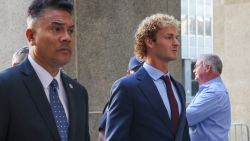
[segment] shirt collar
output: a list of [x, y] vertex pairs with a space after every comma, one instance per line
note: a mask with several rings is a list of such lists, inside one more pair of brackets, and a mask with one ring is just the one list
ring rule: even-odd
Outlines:
[[164, 75], [164, 76], [168, 75], [169, 77], [169, 72], [165, 74], [165, 73], [154, 67], [145, 62], [143, 65], [143, 66], [148, 73], [151, 77], [151, 78], [155, 80], [155, 81], [159, 79]]
[[61, 80], [60, 74], [60, 70], [55, 77], [51, 76], [50, 73], [37, 63], [36, 63], [34, 59], [29, 55], [28, 58], [32, 66], [37, 74], [37, 75], [39, 78], [44, 88], [48, 88], [53, 79], [56, 79], [59, 84]]
[[209, 86], [211, 83], [218, 82], [222, 81], [220, 76], [216, 77], [215, 78], [208, 81], [204, 83], [199, 86], [199, 91], [200, 91]]

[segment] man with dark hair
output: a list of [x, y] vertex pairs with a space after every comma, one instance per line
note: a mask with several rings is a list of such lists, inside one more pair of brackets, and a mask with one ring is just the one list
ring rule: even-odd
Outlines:
[[[100, 120], [99, 127], [99, 136], [98, 141], [105, 141], [105, 130], [106, 126], [107, 112], [107, 108], [109, 103], [105, 103], [107, 104], [105, 105], [103, 110], [103, 114]], [[134, 56], [130, 58], [127, 71], [127, 75], [133, 74], [134, 73], [142, 66], [144, 62], [142, 61], [140, 61]]]
[[0, 73], [0, 140], [3, 141], [89, 141], [88, 112], [88, 96], [85, 88], [62, 72], [60, 68], [69, 62], [71, 57], [74, 44], [74, 24], [72, 18], [72, 14], [73, 6], [71, 2], [66, 0], [34, 0], [31, 4], [28, 11], [26, 37], [29, 44], [29, 56], [23, 63], [15, 67], [10, 68]]
[[111, 97], [107, 112], [106, 135], [106, 141], [190, 141], [188, 126], [186, 119], [185, 105], [186, 103], [185, 94], [183, 86], [172, 77], [169, 72], [169, 63], [177, 58], [177, 52], [179, 48], [178, 33], [179, 22], [173, 17], [166, 14], [155, 14], [145, 18], [139, 26], [135, 35], [135, 52], [137, 59], [146, 61], [138, 71], [131, 75], [129, 75], [118, 80], [114, 83], [111, 89]]

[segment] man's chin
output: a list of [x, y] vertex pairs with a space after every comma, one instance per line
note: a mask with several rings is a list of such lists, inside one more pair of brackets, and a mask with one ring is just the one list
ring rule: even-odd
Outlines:
[[56, 64], [57, 67], [60, 68], [69, 63], [71, 61], [69, 60], [61, 60], [60, 62], [59, 60]]

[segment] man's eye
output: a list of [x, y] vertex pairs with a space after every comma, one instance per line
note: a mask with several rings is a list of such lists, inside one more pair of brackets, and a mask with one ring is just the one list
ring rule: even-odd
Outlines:
[[174, 38], [171, 36], [165, 36], [165, 39], [172, 40]]
[[54, 30], [52, 31], [59, 32], [61, 31], [61, 28], [59, 27], [53, 27], [52, 29]]
[[72, 34], [74, 33], [74, 29], [68, 29], [68, 31], [71, 35]]
[[180, 39], [180, 37], [179, 36], [174, 37], [177, 38], [175, 39], [179, 41]]

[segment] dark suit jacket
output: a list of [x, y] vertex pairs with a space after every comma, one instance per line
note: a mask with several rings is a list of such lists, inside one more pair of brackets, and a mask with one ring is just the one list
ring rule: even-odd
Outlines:
[[107, 102], [105, 106], [104, 107], [102, 114], [102, 116], [99, 122], [98, 129], [100, 131], [105, 131], [106, 126], [107, 112], [107, 110], [106, 112], [109, 103]]
[[[50, 105], [46, 96], [42, 84], [30, 63], [27, 58], [24, 63], [13, 68], [10, 68], [0, 73], [0, 141], [60, 141], [59, 133], [58, 133], [55, 121], [51, 110]], [[64, 74], [62, 72], [61, 76], [66, 94], [67, 95], [69, 115], [69, 141], [89, 141], [88, 112], [88, 98], [86, 89], [76, 82]]]
[[185, 95], [184, 90], [181, 84], [176, 81], [171, 77], [171, 81], [172, 81], [178, 93], [181, 103], [182, 107], [182, 111], [180, 117], [179, 127], [175, 138], [172, 132], [171, 126], [171, 122], [166, 109], [161, 98], [159, 93], [152, 79], [143, 67], [139, 71], [132, 75], [127, 76], [122, 78], [114, 83], [111, 90], [112, 96], [111, 94], [110, 104], [108, 109], [107, 116], [106, 133], [107, 141], [190, 141], [188, 126], [185, 114]]

